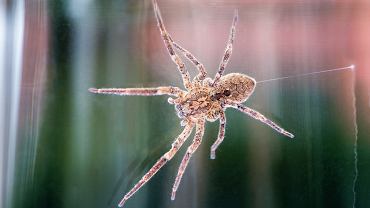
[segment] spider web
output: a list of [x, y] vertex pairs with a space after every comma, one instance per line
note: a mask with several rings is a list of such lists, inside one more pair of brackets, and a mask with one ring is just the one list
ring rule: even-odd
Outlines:
[[321, 71], [306, 73], [302, 74], [285, 76], [276, 78], [273, 78], [257, 81], [257, 83], [262, 83], [281, 80], [299, 77], [306, 76], [310, 76], [319, 74], [324, 73], [340, 71], [345, 70], [351, 70], [352, 72], [352, 87], [351, 92], [352, 90], [353, 114], [354, 137], [353, 149], [354, 165], [354, 173], [352, 185], [353, 201], [352, 207], [355, 208], [356, 206], [356, 200], [357, 194], [356, 190], [358, 177], [359, 173], [358, 166], [358, 132], [357, 115], [356, 98], [356, 94], [355, 92], [356, 86], [355, 65], [352, 64], [352, 65], [345, 67], [338, 68], [325, 70]]

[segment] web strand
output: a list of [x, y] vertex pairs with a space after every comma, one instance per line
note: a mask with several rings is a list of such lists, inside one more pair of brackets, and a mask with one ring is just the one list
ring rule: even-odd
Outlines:
[[357, 192], [356, 192], [358, 176], [359, 175], [358, 164], [358, 133], [357, 116], [356, 97], [355, 88], [356, 90], [356, 80], [355, 73], [353, 73], [352, 89], [353, 103], [353, 113], [354, 131], [355, 129], [354, 136], [355, 137], [354, 140], [353, 150], [354, 156], [354, 170], [353, 185], [352, 189], [353, 193], [353, 203], [352, 207], [355, 208], [356, 206], [356, 202]]
[[257, 81], [257, 83], [262, 83], [267, 82], [280, 80], [292, 78], [306, 76], [318, 74], [330, 72], [336, 71], [347, 70], [354, 70], [355, 66], [355, 65], [352, 64], [352, 65], [345, 67], [338, 68], [332, 69], [321, 71], [314, 72], [301, 74], [295, 75], [286, 76], [282, 77], [269, 79]]

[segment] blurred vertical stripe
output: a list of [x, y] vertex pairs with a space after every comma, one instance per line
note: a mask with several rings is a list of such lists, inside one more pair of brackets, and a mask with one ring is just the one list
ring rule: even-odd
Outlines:
[[19, 133], [18, 131], [19, 125], [19, 109], [21, 90], [22, 70], [23, 65], [24, 33], [25, 7], [23, 0], [19, 0], [14, 2], [2, 3], [7, 9], [4, 13], [3, 19], [5, 27], [2, 31], [3, 35], [3, 46], [0, 50], [6, 49], [2, 53], [2, 68], [0, 78], [2, 81], [0, 86], [3, 93], [0, 101], [3, 113], [1, 118], [2, 122], [1, 148], [2, 160], [2, 184], [1, 189], [3, 200], [1, 202], [3, 206], [8, 207], [12, 206], [12, 201], [14, 192], [14, 188], [16, 169], [16, 151]]

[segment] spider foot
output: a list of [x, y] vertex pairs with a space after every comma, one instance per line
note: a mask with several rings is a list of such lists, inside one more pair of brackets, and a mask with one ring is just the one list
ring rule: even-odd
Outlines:
[[175, 201], [176, 191], [172, 191], [171, 198], [172, 202], [174, 199]]
[[282, 132], [281, 133], [283, 134], [291, 138], [292, 138], [296, 137], [291, 133], [286, 131]]
[[98, 93], [98, 89], [94, 88], [89, 88], [88, 90], [93, 93]]
[[118, 207], [123, 207], [125, 203], [127, 200], [127, 199], [125, 196], [120, 202], [118, 205]]
[[215, 150], [211, 150], [210, 155], [210, 159], [216, 159], [216, 157]]

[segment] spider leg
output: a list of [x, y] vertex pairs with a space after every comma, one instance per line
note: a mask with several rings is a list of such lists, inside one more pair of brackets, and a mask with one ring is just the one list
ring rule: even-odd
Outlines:
[[196, 66], [199, 72], [199, 74], [195, 77], [199, 80], [204, 80], [206, 77], [207, 73], [203, 64], [201, 63], [187, 50], [172, 40], [173, 39], [169, 36], [171, 41], [172, 41], [173, 45], [176, 48], [181, 52], [182, 52], [184, 56]]
[[294, 135], [291, 133], [285, 130], [276, 124], [272, 121], [268, 119], [263, 115], [257, 111], [256, 111], [241, 104], [234, 104], [229, 106], [237, 109], [254, 118], [261, 121], [275, 130], [280, 133], [291, 138], [294, 138]]
[[205, 121], [203, 120], [199, 120], [196, 124], [196, 132], [194, 137], [193, 142], [188, 148], [187, 151], [184, 156], [179, 168], [174, 184], [172, 190], [171, 200], [174, 200], [176, 195], [176, 192], [180, 183], [184, 172], [193, 153], [194, 153], [201, 143], [204, 134], [204, 130], [205, 126], [204, 127]]
[[89, 88], [89, 91], [93, 93], [100, 94], [104, 94], [119, 95], [123, 96], [124, 95], [129, 95], [146, 96], [167, 95], [178, 96], [183, 93], [183, 91], [177, 87], [167, 86], [163, 87], [151, 88], [103, 88], [99, 89], [93, 88]]
[[214, 143], [211, 147], [210, 157], [211, 159], [215, 159], [216, 157], [215, 152], [219, 145], [223, 142], [225, 134], [226, 118], [225, 114], [222, 110], [220, 113], [220, 122], [218, 136], [217, 140]]
[[215, 85], [219, 80], [223, 74], [226, 66], [231, 56], [232, 52], [233, 43], [235, 38], [236, 26], [236, 25], [238, 18], [238, 13], [236, 9], [234, 15], [234, 16], [231, 28], [230, 30], [229, 37], [222, 60], [221, 60], [218, 71], [216, 74], [212, 85]]
[[188, 123], [185, 127], [181, 134], [180, 134], [172, 144], [172, 145], [171, 149], [162, 156], [152, 167], [134, 186], [122, 199], [118, 205], [119, 207], [123, 207], [124, 203], [131, 197], [146, 183], [150, 180], [152, 176], [156, 174], [169, 160], [171, 160], [178, 150], [180, 148], [191, 133], [194, 125], [193, 123]]
[[186, 89], [190, 89], [192, 85], [190, 80], [190, 76], [188, 71], [187, 71], [183, 62], [177, 54], [175, 53], [172, 42], [168, 33], [165, 28], [156, 0], [153, 0], [153, 2], [154, 10], [157, 21], [157, 25], [161, 33], [162, 38], [170, 55], [172, 60], [177, 66], [177, 67], [181, 74], [184, 85]]

